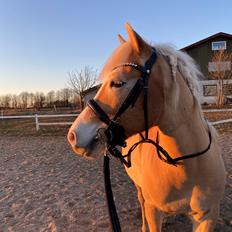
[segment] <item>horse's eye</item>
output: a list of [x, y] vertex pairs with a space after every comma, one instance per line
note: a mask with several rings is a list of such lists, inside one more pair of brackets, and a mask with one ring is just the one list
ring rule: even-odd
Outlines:
[[114, 87], [119, 88], [126, 84], [126, 82], [122, 81], [116, 81], [118, 82], [112, 81], [110, 84], [111, 87]]

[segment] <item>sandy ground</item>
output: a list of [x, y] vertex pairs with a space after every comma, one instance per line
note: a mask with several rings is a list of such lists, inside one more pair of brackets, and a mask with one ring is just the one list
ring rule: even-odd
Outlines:
[[[108, 216], [103, 184], [102, 164], [102, 160], [94, 161], [87, 161], [74, 155], [70, 150], [65, 137], [41, 137], [10, 137], [4, 136], [0, 138], [0, 232], [4, 231], [15, 232], [43, 232], [47, 231], [56, 232], [60, 232], [111, 231]], [[135, 189], [133, 185], [127, 176], [121, 164], [117, 161], [113, 160], [111, 163], [112, 173], [112, 184], [122, 228], [122, 231], [140, 231], [141, 221], [141, 215]], [[226, 133], [220, 136], [220, 140], [228, 173], [228, 177], [225, 195], [221, 205], [221, 214], [215, 231], [232, 232], [232, 133]], [[191, 225], [189, 220], [183, 216], [176, 216], [166, 219], [163, 227], [163, 231], [191, 231]]]

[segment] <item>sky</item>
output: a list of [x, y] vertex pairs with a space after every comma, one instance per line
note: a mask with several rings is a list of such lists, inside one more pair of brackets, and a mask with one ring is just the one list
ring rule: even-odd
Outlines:
[[89, 66], [100, 71], [106, 60], [119, 44], [117, 37], [118, 32], [127, 38], [124, 23], [129, 22], [135, 30], [148, 42], [163, 43], [170, 43], [179, 49], [216, 33], [221, 32], [232, 34], [232, 0], [221, 1], [205, 0], [186, 1], [182, 0], [152, 0], [113, 0], [33, 0], [0, 0], [0, 95], [9, 93], [18, 94], [23, 91], [34, 92], [39, 91], [46, 92], [67, 87], [68, 77], [68, 72], [79, 71], [85, 67]]

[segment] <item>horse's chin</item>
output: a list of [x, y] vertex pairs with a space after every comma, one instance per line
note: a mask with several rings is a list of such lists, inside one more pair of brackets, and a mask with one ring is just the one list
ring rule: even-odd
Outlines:
[[100, 146], [93, 147], [95, 148], [90, 150], [89, 150], [82, 148], [74, 146], [72, 148], [75, 154], [76, 154], [88, 160], [94, 160], [100, 158], [104, 153], [104, 148]]

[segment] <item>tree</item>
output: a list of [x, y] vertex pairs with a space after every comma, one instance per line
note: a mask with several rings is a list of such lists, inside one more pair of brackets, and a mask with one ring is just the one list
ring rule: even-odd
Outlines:
[[38, 109], [38, 110], [44, 106], [45, 98], [45, 97], [44, 93], [40, 92], [36, 92], [34, 95], [34, 108]]
[[80, 99], [79, 95], [76, 94], [73, 90], [74, 89], [70, 89], [70, 95], [71, 93], [69, 100], [70, 103], [73, 108], [74, 106], [77, 107], [81, 105], [80, 103]]
[[26, 109], [28, 107], [28, 103], [29, 93], [27, 92], [22, 92], [22, 94], [21, 92], [19, 96], [21, 108]]
[[28, 98], [28, 106], [30, 107], [34, 107], [35, 103], [34, 105], [35, 101], [35, 97], [34, 93], [30, 92], [32, 93], [29, 93]]
[[71, 72], [69, 74], [69, 79], [68, 84], [75, 93], [79, 96], [81, 105], [81, 110], [83, 110], [84, 106], [84, 91], [92, 87], [96, 84], [97, 78], [97, 72], [88, 66], [85, 66], [81, 71]]
[[60, 90], [61, 93], [61, 97], [63, 104], [64, 107], [68, 107], [69, 106], [69, 102], [71, 94], [71, 92], [69, 88], [64, 88]]
[[9, 94], [7, 94], [0, 97], [0, 107], [5, 109], [10, 108], [11, 102], [11, 95]]
[[15, 94], [13, 94], [11, 98], [12, 105], [10, 106], [14, 109], [16, 109], [18, 106], [18, 102], [17, 95]]
[[47, 104], [48, 107], [52, 107], [54, 105], [55, 99], [55, 91], [52, 90], [48, 92], [46, 96], [46, 100]]
[[224, 50], [215, 51], [212, 57], [212, 62], [209, 63], [209, 67], [208, 68], [210, 77], [217, 80], [218, 81], [217, 98], [217, 104], [218, 106], [222, 106], [224, 104], [226, 95], [226, 87], [228, 84], [228, 79], [231, 79], [232, 77], [232, 53], [229, 53]]

